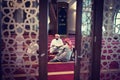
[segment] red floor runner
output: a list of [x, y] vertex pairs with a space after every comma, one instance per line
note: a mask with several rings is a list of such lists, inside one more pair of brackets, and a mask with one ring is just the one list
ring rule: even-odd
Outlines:
[[73, 79], [74, 77], [74, 72], [73, 74], [74, 70], [74, 62], [72, 61], [68, 62], [49, 62], [48, 67], [48, 72], [49, 76], [48, 74], [48, 80], [75, 80]]
[[49, 62], [48, 67], [48, 72], [52, 72], [65, 71], [74, 71], [74, 62], [72, 61], [68, 62]]
[[72, 74], [68, 74], [66, 75], [60, 75], [48, 76], [48, 80], [74, 80], [74, 75]]

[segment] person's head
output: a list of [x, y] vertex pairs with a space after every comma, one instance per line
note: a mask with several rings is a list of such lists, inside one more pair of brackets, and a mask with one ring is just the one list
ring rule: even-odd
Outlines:
[[71, 40], [69, 38], [65, 38], [64, 40], [65, 44], [68, 44], [71, 49], [73, 45], [72, 44]]
[[65, 43], [70, 44], [71, 44], [71, 42], [69, 38], [65, 38], [64, 41]]
[[59, 34], [55, 34], [55, 39], [59, 39], [60, 37], [60, 35]]

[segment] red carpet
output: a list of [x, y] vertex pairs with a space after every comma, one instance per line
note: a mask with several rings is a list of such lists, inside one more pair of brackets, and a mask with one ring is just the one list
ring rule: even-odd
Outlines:
[[48, 80], [75, 80], [73, 79], [74, 77], [74, 62], [72, 61], [68, 62], [49, 62], [48, 65]]
[[48, 72], [52, 72], [65, 71], [74, 71], [74, 62], [72, 61], [68, 62], [49, 62], [48, 67]]
[[66, 75], [60, 75], [48, 76], [48, 80], [74, 80], [74, 78], [73, 74], [68, 74]]
[[[67, 62], [49, 62], [48, 65], [48, 80], [74, 80], [74, 61], [71, 61]], [[50, 43], [53, 38], [53, 36], [49, 36], [48, 39], [49, 40], [48, 43], [48, 50], [49, 48]], [[48, 55], [49, 57], [48, 58], [49, 60], [55, 56], [50, 56], [50, 54], [48, 51]], [[74, 45], [74, 37], [70, 37], [70, 38], [72, 41]], [[64, 37], [61, 38], [64, 39]]]

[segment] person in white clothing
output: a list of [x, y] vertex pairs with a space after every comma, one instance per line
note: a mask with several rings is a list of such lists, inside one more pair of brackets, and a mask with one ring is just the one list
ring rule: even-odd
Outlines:
[[59, 34], [55, 34], [55, 39], [52, 40], [50, 46], [50, 53], [54, 53], [52, 54], [57, 53], [60, 51], [60, 47], [62, 47], [64, 45], [62, 39], [61, 39]]
[[69, 38], [65, 38], [64, 41], [64, 46], [61, 47], [62, 51], [61, 49], [61, 53], [60, 51], [57, 55], [56, 54], [54, 58], [49, 61], [52, 62], [65, 62], [70, 61], [73, 50], [73, 46], [71, 40]]
[[36, 54], [39, 49], [39, 46], [37, 42], [31, 42], [29, 46], [28, 45], [27, 53], [32, 54]]

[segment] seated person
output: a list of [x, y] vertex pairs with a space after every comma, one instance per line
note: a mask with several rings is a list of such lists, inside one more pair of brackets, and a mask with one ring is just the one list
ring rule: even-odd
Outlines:
[[52, 54], [57, 53], [58, 53], [61, 46], [63, 46], [63, 42], [62, 39], [61, 39], [59, 34], [55, 34], [55, 39], [52, 40], [50, 46], [50, 53], [54, 53]]
[[28, 45], [27, 53], [32, 54], [36, 54], [37, 52], [38, 49], [39, 51], [39, 44], [38, 46], [37, 42], [31, 42], [29, 46]]
[[55, 56], [52, 60], [49, 61], [52, 62], [65, 62], [70, 60], [73, 49], [73, 46], [71, 40], [69, 38], [65, 38], [64, 42], [64, 46], [63, 46], [60, 48], [63, 50], [59, 51], [60, 52], [56, 55]]

